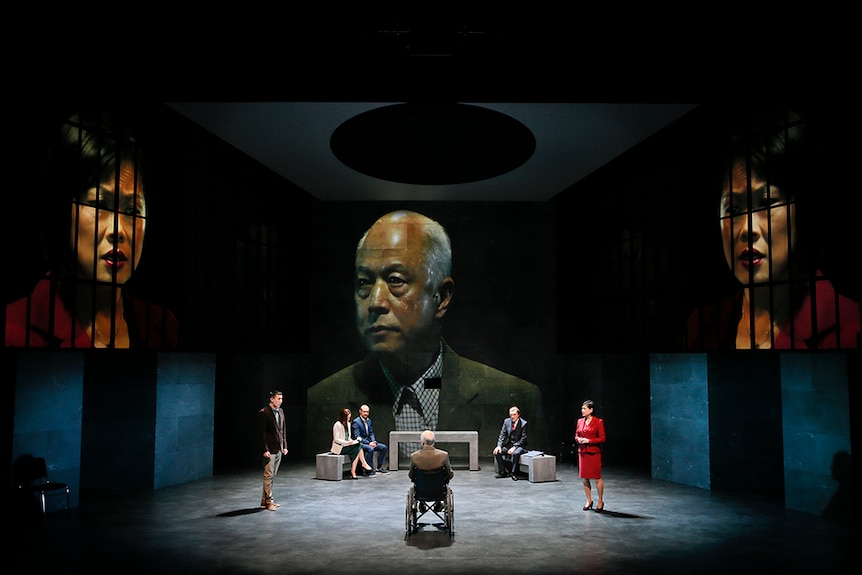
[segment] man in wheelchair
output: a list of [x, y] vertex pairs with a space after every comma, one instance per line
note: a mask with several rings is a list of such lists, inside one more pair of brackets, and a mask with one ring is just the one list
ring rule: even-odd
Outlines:
[[[416, 521], [418, 517], [430, 510], [442, 520], [451, 533], [453, 516], [451, 490], [448, 485], [454, 474], [451, 465], [448, 452], [435, 448], [436, 438], [435, 433], [430, 430], [424, 430], [420, 437], [421, 448], [411, 454], [409, 471], [408, 475], [413, 483], [408, 495], [408, 514], [407, 527], [408, 533], [415, 532], [418, 527]], [[440, 517], [440, 512], [445, 512], [446, 518]], [[429, 506], [432, 501], [433, 505]]]
[[446, 482], [452, 479], [454, 473], [451, 467], [448, 452], [435, 448], [436, 438], [435, 433], [430, 430], [424, 430], [420, 436], [421, 448], [410, 455], [411, 461], [409, 472], [409, 478], [415, 483], [417, 471], [436, 471], [442, 468], [444, 473], [444, 477]]

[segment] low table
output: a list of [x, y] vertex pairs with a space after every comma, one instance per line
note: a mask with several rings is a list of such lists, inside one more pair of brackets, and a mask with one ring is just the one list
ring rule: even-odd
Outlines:
[[545, 455], [522, 455], [519, 462], [520, 466], [528, 466], [528, 479], [530, 483], [556, 481], [556, 457], [551, 455], [543, 454]]
[[[440, 443], [450, 442], [448, 443], [463, 442], [468, 443], [469, 459], [469, 470], [474, 471], [479, 471], [478, 436], [478, 431], [435, 431], [436, 441]], [[420, 442], [421, 431], [391, 431], [389, 435], [389, 448], [390, 470], [399, 470], [399, 455], [398, 442]]]

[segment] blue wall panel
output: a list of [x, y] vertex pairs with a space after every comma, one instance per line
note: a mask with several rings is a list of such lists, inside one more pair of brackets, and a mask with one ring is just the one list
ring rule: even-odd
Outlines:
[[654, 478], [707, 489], [711, 486], [709, 462], [710, 443], [707, 358], [705, 354], [651, 354], [650, 359], [650, 381], [652, 472]]
[[[783, 354], [781, 364], [782, 381], [781, 396], [783, 420], [785, 507], [815, 514], [823, 514], [836, 497], [842, 479], [842, 458], [848, 458], [851, 451], [850, 431], [850, 414], [846, 355], [839, 353], [821, 353]], [[836, 512], [850, 512], [850, 508]]]
[[215, 381], [215, 354], [172, 354], [164, 353], [159, 355], [158, 364], [157, 402], [155, 427], [156, 433], [154, 473], [154, 487], [158, 488], [212, 476], [213, 470]]
[[[49, 479], [67, 483], [71, 486], [71, 507], [77, 506], [80, 492], [82, 408], [84, 361], [82, 352], [46, 351], [36, 353], [18, 352], [17, 358], [16, 386], [12, 457], [13, 463], [23, 457], [29, 456], [45, 458], [49, 468]], [[47, 511], [51, 512], [66, 506], [63, 497], [49, 497], [47, 503]]]

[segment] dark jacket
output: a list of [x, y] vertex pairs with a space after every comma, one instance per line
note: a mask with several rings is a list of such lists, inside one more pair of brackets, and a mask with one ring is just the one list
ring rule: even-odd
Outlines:
[[268, 404], [258, 412], [257, 421], [258, 434], [261, 454], [268, 450], [271, 453], [281, 452], [287, 448], [287, 442], [285, 428], [285, 416], [282, 408], [278, 407], [279, 419], [279, 423], [276, 422], [273, 410]]
[[511, 418], [506, 418], [503, 423], [502, 427], [497, 440], [497, 446], [500, 447], [505, 451], [513, 447], [520, 447], [525, 450], [527, 449], [527, 421], [519, 416], [513, 429]]

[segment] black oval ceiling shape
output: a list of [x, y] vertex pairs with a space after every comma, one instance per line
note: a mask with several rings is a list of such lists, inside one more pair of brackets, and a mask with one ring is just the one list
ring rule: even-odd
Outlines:
[[524, 164], [535, 152], [536, 140], [531, 131], [521, 123], [508, 115], [479, 106], [454, 103], [406, 103], [385, 106], [362, 113], [349, 119], [336, 128], [330, 139], [330, 147], [337, 159], [347, 166], [368, 176], [400, 183], [422, 185], [449, 185], [480, 181], [504, 174]]

